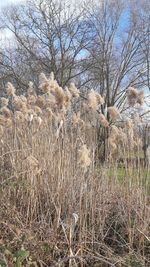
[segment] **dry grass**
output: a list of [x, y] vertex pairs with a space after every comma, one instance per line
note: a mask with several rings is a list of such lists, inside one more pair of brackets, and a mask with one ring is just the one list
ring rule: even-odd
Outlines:
[[[104, 267], [111, 266], [123, 267], [128, 266], [150, 266], [149, 252], [150, 248], [149, 227], [150, 210], [149, 195], [149, 170], [141, 165], [140, 160], [130, 164], [126, 159], [131, 152], [135, 151], [137, 159], [141, 156], [141, 146], [140, 137], [135, 134], [133, 125], [128, 123], [123, 129], [109, 123], [103, 115], [106, 123], [101, 123], [102, 115], [100, 111], [103, 104], [102, 97], [96, 93], [92, 99], [93, 91], [82, 99], [78, 90], [73, 84], [64, 90], [58, 85], [53, 76], [49, 79], [42, 73], [40, 87], [44, 93], [40, 96], [36, 95], [32, 84], [30, 84], [27, 96], [16, 96], [14, 87], [9, 83], [7, 90], [9, 97], [9, 104], [3, 98], [0, 119], [0, 137], [1, 141], [0, 154], [0, 199], [1, 203], [0, 218], [0, 266], [13, 266], [17, 267], [30, 266], [76, 266], [100, 266]], [[110, 134], [106, 144], [107, 151], [105, 162], [99, 162], [99, 153], [103, 154], [104, 146], [102, 142], [99, 151], [99, 133], [98, 128], [100, 124], [101, 135], [105, 131]], [[113, 116], [113, 112], [119, 116], [118, 110], [112, 108], [108, 110]], [[120, 166], [119, 157], [126, 158]]]

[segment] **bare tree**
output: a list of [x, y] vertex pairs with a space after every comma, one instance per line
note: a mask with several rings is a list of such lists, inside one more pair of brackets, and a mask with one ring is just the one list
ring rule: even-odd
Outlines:
[[[3, 19], [1, 19], [3, 27], [12, 32], [16, 42], [13, 53], [13, 60], [15, 63], [15, 67], [10, 60], [6, 64], [12, 71], [13, 77], [16, 76], [16, 80], [18, 80], [19, 85], [26, 85], [26, 81], [34, 78], [36, 82], [38, 76], [41, 71], [45, 72], [47, 74], [53, 71], [56, 78], [61, 86], [65, 86], [73, 79], [82, 86], [82, 75], [85, 70], [82, 66], [85, 59], [83, 56], [84, 51], [88, 41], [87, 34], [88, 36], [88, 30], [82, 18], [82, 11], [78, 10], [73, 6], [66, 6], [65, 2], [60, 1], [58, 2], [51, 0], [41, 0], [39, 1], [28, 1], [27, 5], [13, 6], [3, 11]], [[6, 51], [4, 51], [4, 58], [10, 57]], [[88, 82], [83, 79], [84, 83]], [[5, 67], [5, 63], [3, 62], [3, 66]]]
[[[106, 0], [101, 3], [95, 4], [92, 3], [90, 6], [87, 6], [87, 19], [91, 28], [91, 32], [93, 33], [93, 37], [91, 40], [90, 46], [88, 48], [89, 56], [88, 60], [92, 62], [92, 66], [89, 74], [93, 79], [93, 84], [96, 89], [98, 88], [101, 94], [105, 96], [106, 102], [106, 107], [111, 106], [115, 104], [120, 108], [124, 102], [126, 89], [131, 85], [137, 84], [139, 80], [140, 74], [140, 70], [143, 63], [143, 58], [140, 54], [140, 49], [142, 41], [139, 37], [137, 32], [135, 22], [132, 21], [129, 16], [129, 10], [127, 13], [127, 7], [123, 3], [123, 1], [108, 1]], [[128, 22], [124, 26], [122, 21], [128, 18]]]
[[141, 86], [147, 88], [150, 92], [150, 16], [149, 12], [147, 12], [150, 8], [150, 2], [145, 0], [141, 0], [143, 1], [135, 1], [132, 3], [131, 1], [131, 15], [132, 21], [134, 21], [136, 25], [136, 30], [137, 34], [140, 44], [140, 52], [141, 56], [143, 59], [143, 63], [142, 67], [140, 71], [139, 81], [141, 82]]

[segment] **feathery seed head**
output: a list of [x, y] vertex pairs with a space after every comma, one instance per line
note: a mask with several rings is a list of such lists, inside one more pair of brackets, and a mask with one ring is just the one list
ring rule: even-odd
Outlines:
[[108, 108], [108, 112], [112, 120], [116, 120], [120, 115], [120, 113], [117, 107], [113, 106], [109, 107]]
[[71, 83], [68, 89], [69, 89], [70, 93], [71, 93], [72, 97], [79, 97], [80, 96], [80, 92], [76, 87], [74, 83]]
[[35, 127], [38, 128], [41, 126], [42, 122], [42, 120], [40, 116], [34, 116], [33, 118], [33, 122]]
[[46, 111], [46, 115], [49, 120], [52, 119], [53, 113], [51, 109], [49, 108], [47, 108]]
[[21, 98], [19, 96], [15, 96], [13, 100], [14, 108], [15, 106], [16, 110], [21, 110], [19, 111], [26, 112], [27, 111], [27, 107], [25, 102], [23, 102]]
[[1, 103], [1, 107], [7, 107], [9, 102], [9, 99], [5, 98], [6, 97], [1, 97], [0, 99]]
[[10, 117], [6, 117], [5, 123], [5, 127], [9, 127], [8, 128], [12, 126], [12, 119]]
[[22, 122], [20, 123], [24, 122], [25, 118], [24, 114], [20, 111], [16, 111], [15, 110], [14, 115], [15, 120], [19, 122], [19, 123]]
[[133, 88], [134, 87], [129, 87], [127, 91], [127, 95], [128, 103], [130, 106], [134, 106], [135, 105], [137, 101], [138, 93], [137, 89]]
[[65, 89], [65, 98], [64, 105], [67, 107], [65, 108], [69, 108], [71, 104], [72, 95], [67, 87]]
[[74, 125], [81, 123], [83, 123], [83, 121], [80, 117], [80, 111], [76, 112], [78, 113], [73, 113], [72, 120]]
[[28, 96], [32, 95], [36, 95], [36, 92], [35, 91], [33, 82], [30, 81], [29, 84], [29, 86], [27, 90], [27, 94]]
[[47, 109], [49, 106], [50, 108], [56, 106], [56, 100], [55, 96], [51, 93], [49, 93], [46, 99], [46, 105]]
[[57, 105], [59, 106], [63, 106], [65, 99], [65, 94], [63, 89], [62, 89], [59, 85], [55, 87], [55, 91], [54, 94], [56, 101]]
[[6, 118], [10, 118], [11, 117], [11, 113], [10, 109], [9, 109], [5, 106], [1, 108], [0, 111]]
[[42, 113], [42, 111], [40, 107], [38, 106], [33, 106], [33, 108], [34, 112], [38, 115], [41, 115]]
[[116, 127], [118, 126], [112, 125], [110, 129], [111, 131], [111, 135], [110, 133], [111, 138], [116, 139], [118, 136], [120, 132], [118, 128]]
[[138, 94], [137, 101], [138, 104], [143, 105], [144, 103], [144, 91], [140, 91]]
[[108, 140], [108, 144], [110, 151], [111, 152], [112, 152], [116, 151], [117, 147], [117, 146], [113, 138], [109, 137]]
[[80, 164], [82, 168], [87, 169], [87, 167], [89, 167], [91, 163], [90, 155], [90, 151], [87, 147], [86, 144], [83, 144], [79, 150], [79, 164]]
[[35, 114], [34, 110], [30, 109], [31, 110], [28, 110], [26, 115], [25, 116], [26, 121], [30, 122], [30, 124], [33, 120], [33, 118]]
[[133, 126], [133, 121], [130, 119], [127, 120], [125, 126], [126, 124], [126, 127], [130, 129], [131, 128], [133, 128], [134, 124]]
[[97, 92], [95, 92], [96, 98], [97, 96], [97, 101], [99, 105], [103, 105], [105, 102], [103, 97]]
[[109, 125], [109, 123], [103, 114], [101, 114], [103, 113], [99, 114], [99, 118], [100, 122], [103, 127], [108, 127]]
[[74, 124], [78, 124], [80, 120], [80, 111], [76, 113], [73, 113], [72, 119], [73, 123]]
[[7, 84], [6, 91], [7, 95], [10, 96], [14, 96], [16, 91], [15, 87], [11, 84], [13, 83], [8, 82]]
[[92, 89], [88, 95], [88, 104], [90, 108], [94, 111], [98, 110], [99, 105], [97, 95], [93, 89]]
[[6, 122], [6, 117], [4, 115], [0, 115], [0, 124], [1, 126], [5, 126]]
[[61, 130], [64, 123], [63, 119], [62, 121], [61, 119], [60, 122], [56, 132], [56, 135], [55, 135], [58, 140], [59, 136]]
[[2, 138], [4, 133], [4, 128], [1, 124], [0, 126], [0, 138]]
[[20, 95], [20, 99], [25, 103], [27, 103], [27, 99], [24, 95]]
[[54, 81], [55, 80], [54, 75], [54, 73], [52, 71], [50, 74], [50, 81]]
[[128, 102], [130, 106], [133, 106], [137, 103], [141, 105], [144, 103], [144, 92], [142, 91], [138, 92], [138, 90], [132, 87], [129, 87], [127, 91], [127, 96]]
[[39, 97], [38, 95], [35, 103], [35, 105], [36, 105], [40, 107], [40, 108], [44, 108], [46, 103], [45, 99], [44, 98], [44, 97], [39, 95]]
[[33, 95], [29, 95], [27, 99], [28, 104], [30, 105], [34, 105], [36, 103], [37, 97]]
[[39, 81], [40, 83], [39, 87], [43, 92], [44, 93], [48, 93], [50, 90], [50, 83], [45, 74], [43, 73], [41, 73], [39, 77]]

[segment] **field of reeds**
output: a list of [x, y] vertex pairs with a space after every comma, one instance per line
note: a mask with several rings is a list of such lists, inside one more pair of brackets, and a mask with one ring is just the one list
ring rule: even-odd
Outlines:
[[[39, 88], [42, 92], [37, 94], [33, 84], [29, 83], [29, 88], [25, 95], [17, 95], [12, 83], [8, 83], [6, 90], [6, 97], [1, 97], [0, 134], [0, 201], [1, 205], [0, 214], [0, 266], [15, 267], [43, 266], [75, 267], [80, 266], [107, 267], [111, 266], [120, 267], [137, 267], [150, 266], [150, 175], [149, 164], [144, 161], [142, 137], [136, 132], [137, 121], [129, 119], [122, 123], [120, 112], [116, 107], [109, 107], [106, 114], [102, 112], [105, 105], [105, 100], [101, 95], [94, 91], [82, 93], [72, 84], [67, 88], [62, 89], [54, 79], [53, 74], [48, 78], [41, 73]], [[127, 99], [130, 105], [137, 103], [142, 104], [144, 95], [133, 88], [128, 88]]]

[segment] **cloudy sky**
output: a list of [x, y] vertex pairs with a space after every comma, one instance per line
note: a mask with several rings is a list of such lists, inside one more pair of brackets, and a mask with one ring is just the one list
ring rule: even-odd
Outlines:
[[[10, 32], [6, 30], [4, 31], [5, 30], [0, 30], [0, 44], [1, 48], [4, 44], [5, 47], [7, 45], [5, 44], [8, 43], [8, 39], [7, 38], [8, 38], [10, 39], [12, 35], [11, 34]], [[0, 10], [4, 7], [8, 6], [6, 5], [16, 4], [25, 0], [0, 0]], [[7, 42], [6, 43], [6, 39], [7, 39]]]
[[21, 0], [0, 0], [0, 8], [7, 5], [12, 3], [16, 3], [20, 1]]

